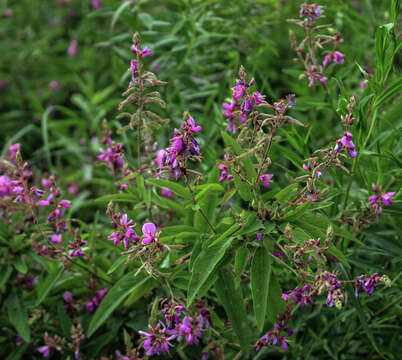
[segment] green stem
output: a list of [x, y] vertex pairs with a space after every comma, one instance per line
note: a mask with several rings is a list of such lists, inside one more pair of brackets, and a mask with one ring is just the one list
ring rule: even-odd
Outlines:
[[[198, 210], [199, 211], [207, 223], [214, 233], [215, 234], [217, 234], [217, 232], [213, 225], [210, 222], [208, 218], [200, 206]], [[190, 185], [187, 175], [183, 176], [185, 177], [186, 183], [192, 197], [193, 203], [195, 205], [197, 205], [197, 202], [195, 198], [193, 190]]]
[[[375, 107], [374, 110], [368, 134], [363, 144], [354, 160], [350, 177], [346, 192], [343, 208], [345, 209], [347, 204], [351, 187], [353, 181], [353, 177], [355, 173], [358, 162], [358, 160], [361, 154], [365, 149], [375, 127], [376, 119], [377, 119], [378, 107]], [[375, 100], [373, 103], [373, 108], [375, 105]]]

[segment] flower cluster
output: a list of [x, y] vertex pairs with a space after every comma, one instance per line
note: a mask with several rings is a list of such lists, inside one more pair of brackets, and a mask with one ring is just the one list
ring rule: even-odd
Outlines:
[[62, 349], [59, 345], [61, 341], [61, 338], [57, 336], [51, 337], [49, 336], [47, 332], [46, 332], [44, 336], [44, 340], [46, 345], [42, 346], [37, 349], [43, 356], [45, 358], [47, 358], [50, 354], [52, 348], [59, 352], [61, 352]]
[[[253, 112], [255, 104], [261, 104], [265, 98], [260, 93], [256, 91], [251, 94], [250, 92], [250, 88], [255, 82], [254, 77], [248, 82], [246, 81], [245, 76], [241, 76], [242, 79], [236, 79], [236, 85], [232, 89], [232, 98], [230, 103], [222, 103], [223, 108], [222, 113], [227, 117], [226, 121], [228, 122], [227, 126], [227, 130], [236, 133], [239, 126], [237, 119], [240, 119], [244, 125], [247, 121], [249, 115]], [[244, 73], [241, 69], [240, 74]]]
[[309, 4], [303, 3], [300, 10], [299, 15], [301, 17], [305, 17], [309, 20], [311, 21], [315, 21], [316, 19], [321, 17], [323, 11], [321, 7], [315, 4]]
[[[297, 19], [287, 20], [296, 24], [304, 29], [306, 35], [304, 39], [298, 44], [293, 34], [291, 38], [291, 45], [298, 57], [293, 60], [303, 63], [305, 68], [304, 77], [309, 79], [308, 87], [313, 86], [316, 81], [319, 81], [323, 87], [326, 87], [327, 78], [324, 73], [324, 68], [332, 61], [338, 64], [343, 64], [344, 60], [344, 55], [340, 52], [335, 50], [337, 45], [343, 42], [338, 31], [331, 35], [316, 33], [323, 29], [331, 27], [331, 24], [316, 26], [315, 21], [322, 17], [323, 10], [321, 6], [314, 4], [302, 4], [300, 9], [299, 16], [303, 20]], [[331, 52], [324, 50], [323, 54], [318, 54], [319, 50], [323, 49], [327, 45], [334, 47]], [[319, 61], [319, 57], [326, 53], [322, 62]]]
[[90, 283], [86, 282], [83, 284], [94, 293], [94, 296], [84, 304], [87, 310], [91, 313], [93, 313], [97, 307], [99, 307], [100, 304], [106, 294], [107, 294], [108, 290], [107, 288], [101, 289], [97, 289], [99, 285], [97, 281], [94, 279], [92, 277]]
[[149, 325], [148, 332], [142, 331], [138, 331], [142, 335], [146, 337], [142, 347], [146, 350], [146, 356], [158, 355], [162, 355], [169, 352], [169, 347], [175, 346], [170, 342], [175, 339], [179, 342], [185, 341], [189, 345], [194, 345], [199, 344], [199, 342], [202, 337], [202, 331], [211, 327], [211, 317], [209, 308], [201, 307], [198, 317], [184, 314], [185, 308], [181, 305], [174, 302], [167, 302], [161, 311], [164, 315], [166, 324], [160, 320], [155, 327]]
[[134, 37], [134, 42], [132, 46], [131, 47], [131, 51], [137, 55], [137, 59], [132, 59], [130, 63], [130, 70], [132, 75], [131, 77], [131, 81], [130, 85], [136, 83], [136, 76], [138, 68], [139, 60], [141, 58], [147, 56], [151, 53], [151, 49], [150, 49], [146, 47], [145, 48], [141, 50], [139, 47], [139, 43], [140, 41], [139, 37]]
[[[233, 175], [229, 173], [229, 171], [228, 166], [224, 163], [220, 164], [219, 163], [218, 167], [221, 171], [219, 182], [222, 182], [226, 180], [227, 179], [229, 183], [230, 182], [233, 180]], [[230, 160], [228, 156], [225, 153], [224, 157], [224, 161], [226, 161], [226, 162]]]
[[127, 214], [123, 214], [117, 213], [112, 216], [113, 226], [119, 230], [112, 233], [108, 238], [114, 241], [114, 245], [118, 245], [122, 241], [124, 246], [127, 250], [132, 244], [137, 244], [141, 241], [143, 245], [147, 245], [159, 237], [161, 235], [157, 231], [155, 224], [151, 223], [145, 223], [142, 228], [143, 237], [138, 236], [133, 228], [135, 225], [132, 220], [128, 220]]
[[25, 285], [25, 287], [27, 291], [32, 291], [36, 285], [38, 278], [38, 276], [34, 276], [31, 274], [26, 274], [26, 275], [19, 273], [17, 279], [17, 281], [12, 284], [15, 286], [20, 286]]
[[199, 159], [200, 153], [200, 148], [198, 143], [193, 134], [202, 131], [202, 126], [196, 126], [193, 118], [187, 113], [184, 114], [184, 122], [180, 129], [174, 129], [174, 136], [170, 140], [170, 146], [164, 150], [158, 150], [156, 161], [159, 167], [159, 177], [164, 170], [170, 171], [171, 174], [178, 180], [184, 170], [186, 175], [186, 163], [188, 159], [193, 160]]
[[345, 132], [344, 136], [341, 139], [337, 140], [334, 150], [336, 152], [341, 152], [345, 148], [351, 158], [355, 158], [357, 155], [357, 151], [355, 150], [355, 146], [352, 140], [353, 135], [349, 132]]
[[269, 188], [270, 186], [270, 182], [274, 176], [273, 174], [264, 174], [260, 176], [259, 175], [259, 179], [262, 183], [265, 188]]
[[382, 193], [382, 186], [378, 187], [374, 184], [372, 184], [372, 189], [375, 193], [375, 194], [369, 197], [369, 202], [370, 206], [374, 208], [378, 216], [382, 213], [382, 206], [391, 206], [392, 204], [392, 198], [395, 196], [396, 192], [392, 192]]
[[289, 327], [288, 328], [288, 323], [292, 316], [288, 307], [283, 315], [277, 315], [278, 322], [274, 322], [274, 329], [268, 332], [261, 337], [258, 341], [256, 346], [256, 350], [259, 351], [262, 347], [267, 346], [278, 346], [280, 345], [283, 350], [288, 350], [288, 342], [287, 338], [293, 334], [293, 330]]
[[360, 291], [365, 291], [366, 295], [371, 296], [374, 292], [376, 288], [376, 283], [381, 282], [385, 283], [385, 285], [390, 286], [391, 282], [389, 278], [385, 275], [384, 274], [381, 278], [378, 274], [379, 273], [373, 273], [369, 278], [365, 275], [360, 275], [355, 281], [355, 296], [358, 297]]

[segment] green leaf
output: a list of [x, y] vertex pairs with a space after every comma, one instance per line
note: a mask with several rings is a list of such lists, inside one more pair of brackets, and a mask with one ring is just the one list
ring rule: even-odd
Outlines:
[[13, 270], [14, 269], [10, 266], [3, 266], [1, 270], [0, 271], [0, 289], [1, 289], [3, 285], [7, 282]]
[[37, 288], [38, 297], [34, 307], [36, 307], [42, 303], [42, 302], [47, 296], [55, 284], [62, 274], [64, 269], [62, 265], [60, 264], [54, 265], [56, 264], [51, 263], [49, 275], [46, 278]]
[[282, 291], [279, 283], [273, 271], [271, 271], [270, 278], [268, 293], [267, 312], [267, 316], [269, 320], [273, 323], [277, 321], [277, 315], [283, 313], [286, 307], [285, 302], [281, 297], [282, 295]]
[[161, 188], [165, 187], [169, 189], [175, 193], [176, 194], [182, 197], [187, 199], [191, 199], [191, 195], [188, 189], [177, 183], [166, 180], [160, 179], [148, 179], [147, 182]]
[[151, 291], [156, 284], [156, 280], [150, 277], [148, 277], [148, 278], [136, 287], [124, 303], [125, 308], [126, 307], [130, 306], [133, 304], [139, 299]]
[[232, 273], [227, 269], [221, 269], [219, 273], [218, 279], [215, 285], [215, 290], [218, 297], [224, 308], [232, 327], [238, 338], [241, 348], [245, 354], [244, 358], [248, 358], [250, 341], [249, 325], [247, 320], [244, 300], [241, 293], [241, 288], [237, 287], [236, 286]]
[[252, 259], [251, 270], [250, 274], [251, 276], [251, 289], [253, 304], [254, 312], [258, 328], [261, 332], [264, 325], [267, 306], [268, 298], [268, 289], [270, 281], [271, 265], [271, 259], [268, 255], [267, 250], [263, 247], [259, 247], [255, 252]]
[[150, 278], [143, 274], [139, 274], [138, 276], [134, 277], [133, 273], [128, 273], [115, 284], [108, 292], [103, 300], [100, 305], [95, 312], [92, 318], [88, 328], [88, 338], [92, 336], [97, 329], [105, 322], [112, 313], [126, 298], [130, 294], [134, 291], [145, 282]]
[[232, 240], [232, 237], [227, 237], [215, 245], [201, 250], [200, 254], [199, 254], [194, 263], [188, 290], [187, 305], [189, 307], [197, 295], [202, 286], [214, 270], [217, 265], [223, 257], [226, 251], [231, 244]]
[[392, 100], [392, 98], [396, 95], [401, 94], [402, 90], [402, 78], [398, 78], [388, 86], [386, 88], [378, 97], [375, 102], [375, 106], [379, 106], [384, 102], [388, 100]]
[[127, 8], [131, 5], [130, 2], [123, 2], [114, 13], [111, 22], [111, 29], [113, 29], [116, 23], [120, 16], [126, 8]]
[[[234, 153], [239, 156], [245, 153], [244, 152], [244, 151], [240, 145], [229, 135], [226, 132], [222, 131], [221, 133], [224, 140], [226, 146], [231, 147]], [[257, 176], [257, 174], [252, 162], [249, 157], [250, 156], [244, 156], [241, 161], [243, 164], [245, 168], [247, 173], [246, 176], [247, 180], [252, 183], [255, 179]]]
[[289, 199], [295, 195], [297, 191], [298, 184], [296, 183], [294, 183], [289, 185], [274, 195], [274, 198], [278, 200], [279, 201], [284, 202], [284, 201]]
[[251, 201], [253, 197], [251, 192], [250, 187], [245, 181], [242, 181], [238, 174], [234, 173], [233, 176], [235, 186], [238, 191], [239, 195], [241, 196], [243, 200], [247, 201]]
[[248, 247], [244, 246], [238, 249], [235, 256], [235, 260], [234, 267], [236, 275], [237, 275], [239, 279], [244, 270], [247, 264], [247, 263], [249, 252]]
[[117, 194], [105, 195], [100, 197], [96, 199], [95, 198], [95, 202], [106, 202], [106, 203], [111, 201], [124, 202], [138, 202], [138, 198], [137, 200], [132, 194], [123, 193], [119, 193], [121, 194]]
[[118, 258], [109, 269], [107, 272], [107, 275], [109, 275], [113, 273], [115, 271], [127, 260], [128, 256], [129, 255], [120, 255]]
[[206, 196], [211, 195], [216, 195], [216, 193], [220, 192], [224, 192], [224, 188], [220, 184], [214, 183], [209, 183], [211, 184], [206, 184], [201, 186], [197, 186], [196, 191], [200, 190], [200, 192], [195, 195], [195, 200], [198, 202], [205, 198]]
[[61, 328], [63, 332], [63, 334], [66, 339], [70, 339], [71, 335], [71, 330], [72, 324], [70, 318], [66, 315], [66, 311], [63, 309], [63, 305], [62, 302], [59, 302], [57, 309], [59, 319]]
[[14, 326], [18, 334], [23, 338], [25, 342], [30, 343], [30, 331], [28, 323], [28, 316], [26, 308], [23, 301], [23, 295], [21, 291], [14, 289], [5, 301], [8, 311], [8, 315], [10, 323]]

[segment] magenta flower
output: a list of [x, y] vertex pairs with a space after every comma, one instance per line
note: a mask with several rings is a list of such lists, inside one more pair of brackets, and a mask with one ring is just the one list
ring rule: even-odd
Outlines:
[[260, 104], [262, 103], [264, 96], [262, 95], [258, 92], [254, 92], [253, 95], [253, 99], [255, 103]]
[[178, 326], [178, 341], [181, 342], [183, 338], [183, 336], [188, 345], [198, 344], [199, 342], [199, 338], [201, 338], [202, 334], [198, 324], [194, 325], [191, 318], [187, 316], [183, 319], [183, 321]]
[[38, 352], [39, 352], [44, 356], [42, 357], [47, 358], [50, 354], [51, 347], [48, 345], [44, 345], [46, 346], [43, 346], [39, 348], [38, 347]]
[[332, 55], [332, 59], [335, 63], [339, 64], [343, 64], [344, 60], [344, 56], [341, 52], [337, 51], [335, 51]]
[[327, 77], [323, 76], [319, 79], [321, 83], [321, 84], [325, 89], [326, 87], [326, 85]]
[[151, 223], [145, 223], [142, 228], [142, 231], [144, 235], [142, 242], [145, 245], [147, 245], [153, 241], [155, 237], [156, 228], [155, 224]]
[[169, 198], [172, 198], [174, 194], [170, 189], [164, 187], [163, 189], [162, 187], [162, 196]]
[[131, 83], [135, 83], [136, 81], [135, 75], [137, 70], [137, 62], [134, 58], [132, 61], [131, 59], [131, 64], [130, 69], [132, 73]]
[[71, 292], [67, 291], [63, 294], [63, 300], [68, 304], [72, 303], [72, 296]]
[[325, 67], [327, 66], [330, 61], [331, 63], [332, 57], [332, 56], [328, 54], [329, 55], [326, 55], [323, 61], [323, 66]]
[[268, 182], [275, 176], [272, 174], [264, 174], [259, 177], [259, 178], [265, 188], [269, 188], [270, 187], [270, 183]]
[[382, 202], [384, 206], [391, 206], [392, 204], [392, 199], [396, 192], [387, 192], [389, 193], [382, 194], [381, 197]]
[[200, 126], [195, 126], [195, 122], [193, 118], [190, 115], [185, 124], [185, 126], [187, 126], [189, 131], [194, 132], [198, 132], [202, 130], [202, 127]]
[[346, 132], [343, 137], [339, 140], [337, 140], [334, 150], [339, 153], [342, 149], [346, 148], [351, 158], [355, 158], [357, 155], [357, 151], [355, 150], [355, 146], [352, 140], [352, 136], [353, 136], [350, 132]]
[[131, 51], [134, 53], [136, 53], [140, 56], [138, 57], [143, 57], [147, 56], [151, 53], [151, 49], [150, 49], [146, 47], [142, 50], [140, 50], [134, 43], [131, 47]]
[[99, 9], [103, 8], [103, 5], [100, 0], [92, 0], [92, 7], [95, 9]]
[[288, 102], [288, 106], [291, 107], [295, 106], [296, 104], [295, 94], [288, 94], [287, 97]]
[[60, 87], [60, 83], [54, 80], [52, 80], [49, 84], [49, 88], [53, 91], [57, 91]]
[[73, 56], [77, 55], [78, 49], [78, 41], [75, 39], [71, 41], [69, 46], [68, 49], [68, 55]]
[[62, 242], [62, 238], [61, 234], [53, 234], [51, 237], [51, 242], [55, 244], [60, 244]]

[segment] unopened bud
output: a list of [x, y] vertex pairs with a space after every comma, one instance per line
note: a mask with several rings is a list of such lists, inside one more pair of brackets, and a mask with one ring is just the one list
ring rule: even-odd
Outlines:
[[332, 225], [329, 225], [327, 229], [327, 230], [326, 234], [327, 238], [331, 239], [333, 235], [333, 229]]
[[335, 301], [335, 306], [339, 311], [342, 307], [342, 302], [340, 300], [336, 300], [338, 301]]
[[380, 280], [388, 287], [392, 286], [391, 285], [391, 279], [386, 275], [382, 275], [384, 276], [380, 277]]
[[285, 228], [284, 233], [285, 237], [289, 240], [292, 240], [293, 239], [291, 226], [290, 225], [288, 222]]

